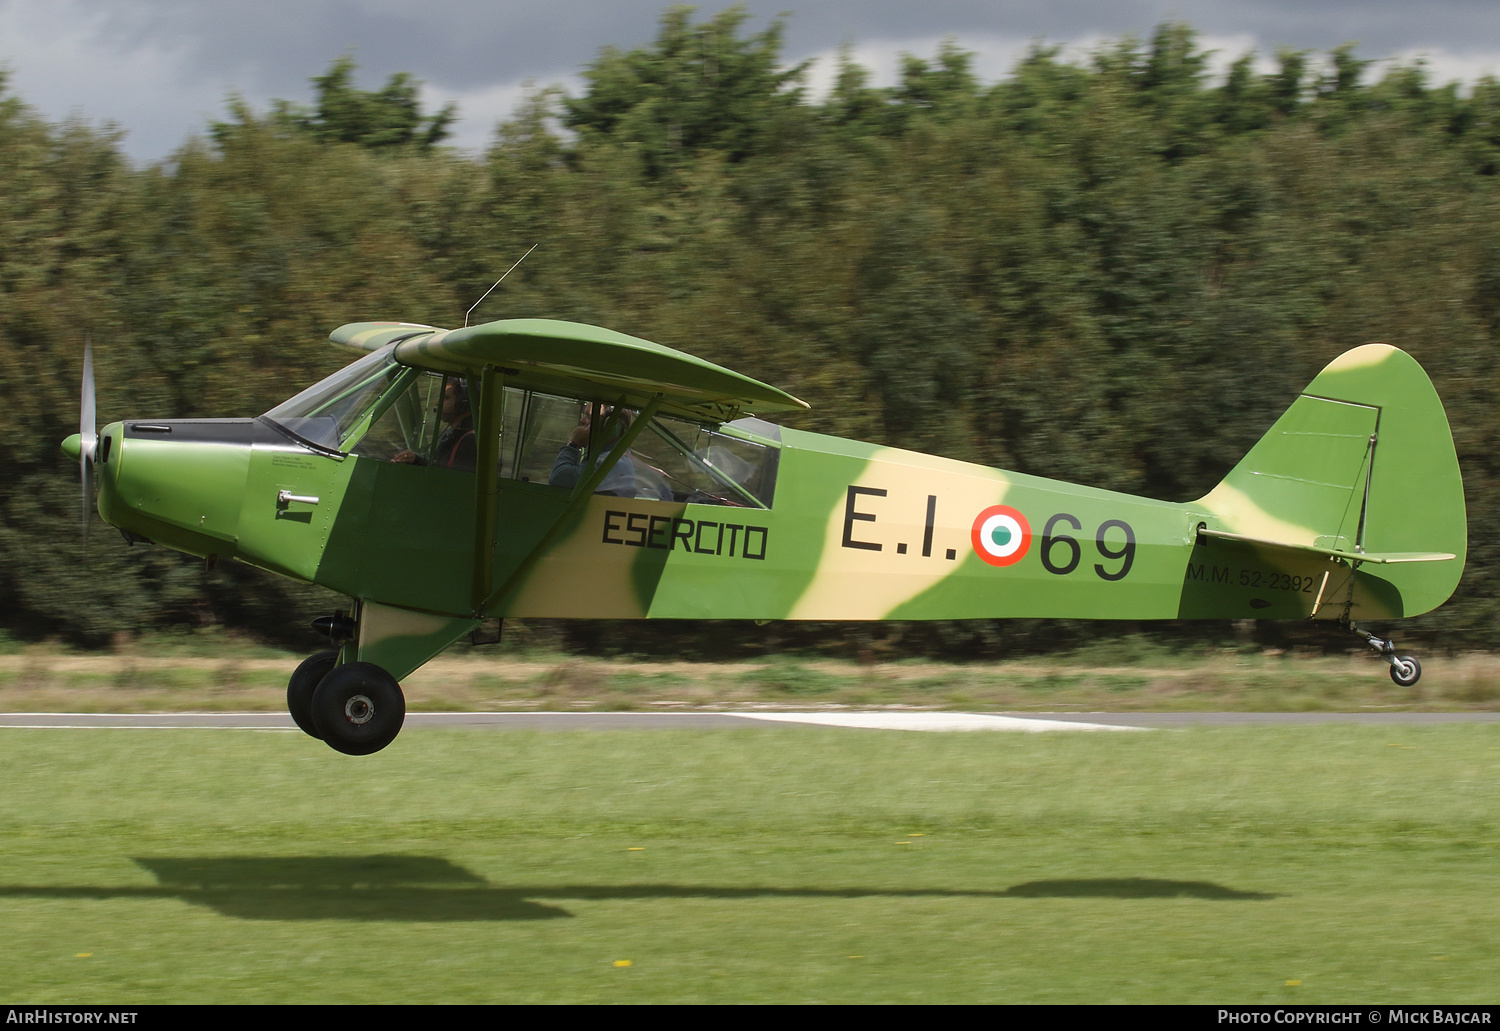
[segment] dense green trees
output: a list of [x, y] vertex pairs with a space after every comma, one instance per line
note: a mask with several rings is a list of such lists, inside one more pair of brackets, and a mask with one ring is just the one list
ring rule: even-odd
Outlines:
[[[380, 91], [361, 91], [351, 84], [356, 65], [348, 54], [336, 60], [326, 74], [312, 78], [318, 98], [312, 109], [284, 101], [275, 102], [269, 121], [280, 127], [303, 133], [325, 143], [348, 143], [379, 150], [413, 148], [426, 153], [448, 136], [450, 127], [458, 114], [452, 103], [433, 115], [424, 115], [419, 107], [418, 84], [408, 73], [396, 73]], [[255, 120], [255, 115], [240, 99], [231, 98], [231, 112], [240, 124]], [[211, 127], [211, 134], [220, 141], [235, 128], [233, 123], [215, 123]]]
[[[1328, 358], [1373, 338], [1408, 348], [1430, 370], [1448, 406], [1469, 489], [1472, 555], [1460, 596], [1423, 625], [1463, 629], [1455, 644], [1500, 645], [1494, 503], [1500, 488], [1492, 397], [1500, 376], [1500, 84], [1484, 79], [1469, 94], [1429, 83], [1421, 66], [1391, 68], [1376, 79], [1348, 47], [1323, 57], [1285, 50], [1267, 75], [1245, 54], [1217, 81], [1188, 26], [1165, 24], [1148, 41], [1118, 40], [1079, 66], [1038, 45], [1000, 83], [982, 84], [958, 41], [905, 61], [898, 83], [885, 89], [845, 56], [828, 97], [809, 96], [802, 69], [781, 62], [781, 23], [750, 35], [737, 8], [700, 22], [673, 8], [650, 46], [601, 52], [577, 97], [546, 89], [532, 96], [478, 159], [440, 147], [454, 112], [424, 113], [406, 75], [371, 93], [354, 89], [347, 57], [315, 80], [317, 103], [257, 113], [241, 103], [163, 166], [131, 169], [111, 134], [40, 121], [15, 95], [0, 93], [0, 336], [6, 418], [0, 438], [0, 587], [7, 601], [0, 624], [12, 633], [93, 635], [170, 621], [230, 621], [273, 634], [316, 595], [236, 568], [207, 576], [171, 557], [97, 538], [90, 572], [74, 543], [78, 489], [56, 446], [75, 420], [78, 355], [92, 333], [101, 377], [101, 415], [253, 415], [341, 361], [320, 339], [340, 322], [387, 317], [451, 325], [534, 242], [541, 247], [475, 314], [480, 319], [524, 314], [595, 322], [661, 341], [750, 372], [812, 401], [799, 425], [1127, 491], [1182, 500], [1208, 491]], [[913, 630], [912, 638], [986, 650], [1016, 630], [976, 625]]]

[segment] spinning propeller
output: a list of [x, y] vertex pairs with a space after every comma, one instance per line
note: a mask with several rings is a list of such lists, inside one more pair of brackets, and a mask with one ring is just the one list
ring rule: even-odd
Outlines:
[[93, 504], [92, 466], [98, 442], [98, 433], [96, 421], [95, 388], [91, 355], [91, 339], [86, 339], [82, 378], [79, 435], [79, 447], [80, 475], [82, 486], [82, 519], [84, 552], [87, 557], [90, 515]]

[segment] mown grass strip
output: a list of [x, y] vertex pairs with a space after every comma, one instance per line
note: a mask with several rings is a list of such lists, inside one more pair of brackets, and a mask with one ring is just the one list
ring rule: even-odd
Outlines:
[[1372, 729], [1338, 726], [1082, 735], [916, 734], [795, 727], [747, 731], [559, 732], [411, 731], [380, 755], [353, 761], [303, 737], [242, 732], [7, 732], [1, 762], [0, 1002], [63, 1002], [1486, 1002], [1500, 979], [1500, 929], [1491, 916], [1500, 885], [1499, 730], [1484, 725]]

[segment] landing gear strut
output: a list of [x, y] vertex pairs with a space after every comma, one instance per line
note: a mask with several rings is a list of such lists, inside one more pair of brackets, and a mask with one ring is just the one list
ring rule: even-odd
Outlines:
[[1421, 666], [1416, 657], [1409, 655], [1397, 656], [1393, 640], [1381, 638], [1360, 629], [1351, 621], [1346, 624], [1349, 630], [1364, 639], [1390, 666], [1390, 675], [1393, 682], [1402, 687], [1410, 687], [1416, 684], [1421, 676]]

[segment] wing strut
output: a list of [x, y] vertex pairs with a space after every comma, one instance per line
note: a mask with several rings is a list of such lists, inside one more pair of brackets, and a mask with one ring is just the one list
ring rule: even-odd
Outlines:
[[[656, 414], [665, 398], [657, 393], [638, 413], [634, 420], [604, 459], [584, 478], [577, 484], [564, 510], [510, 574], [502, 585], [489, 594], [475, 610], [475, 618], [484, 618], [500, 606], [526, 578], [539, 560], [566, 528], [572, 525], [572, 517], [583, 508], [596, 490]], [[491, 538], [491, 555], [493, 552], [493, 538]]]
[[1364, 491], [1358, 521], [1356, 533], [1356, 551], [1363, 553], [1365, 549], [1365, 542], [1366, 520], [1368, 514], [1372, 479], [1373, 481], [1375, 451], [1378, 437], [1379, 416], [1377, 413], [1376, 422], [1376, 431], [1370, 434], [1366, 455]]
[[503, 390], [503, 377], [497, 367], [486, 365], [481, 372], [480, 408], [476, 422], [476, 493], [474, 546], [472, 570], [471, 606], [477, 613], [492, 583], [495, 551], [500, 453], [500, 419]]

